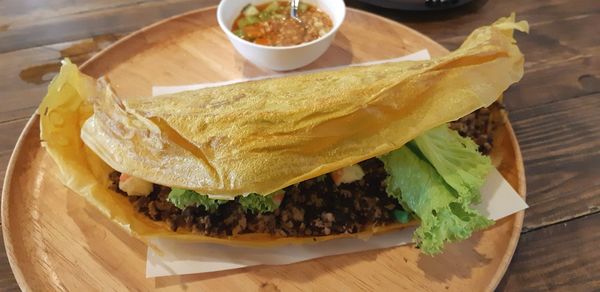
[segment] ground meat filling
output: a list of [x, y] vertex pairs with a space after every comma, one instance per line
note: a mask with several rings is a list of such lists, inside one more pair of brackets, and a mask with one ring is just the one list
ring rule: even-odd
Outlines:
[[479, 147], [478, 151], [487, 156], [491, 152], [493, 141], [493, 133], [497, 126], [497, 122], [493, 120], [490, 116], [493, 111], [500, 111], [505, 109], [501, 102], [496, 102], [487, 108], [482, 108], [456, 121], [450, 123], [450, 128], [458, 131], [461, 136], [466, 137], [470, 137]]
[[[266, 233], [279, 236], [298, 237], [306, 237], [361, 232], [372, 226], [381, 226], [397, 222], [393, 214], [395, 210], [403, 210], [396, 200], [388, 196], [385, 190], [385, 181], [387, 174], [380, 160], [373, 158], [359, 163], [366, 175], [360, 180], [336, 186], [328, 175], [315, 178], [285, 188], [285, 195], [278, 209], [273, 212], [260, 214], [246, 213], [236, 199], [220, 205], [216, 211], [208, 212], [202, 207], [187, 207], [182, 211], [166, 200], [171, 188], [155, 185], [152, 193], [147, 196], [129, 196], [128, 198], [136, 211], [141, 213], [153, 220], [166, 222], [173, 231], [183, 229], [217, 237], [229, 236], [246, 233]], [[463, 136], [472, 138], [479, 146], [479, 151], [488, 155], [492, 145], [492, 132], [496, 126], [490, 119], [490, 109], [483, 108], [451, 124], [451, 128], [455, 129]], [[112, 183], [109, 188], [127, 197], [127, 194], [118, 188], [120, 172], [112, 172], [109, 177]], [[501, 105], [495, 104], [491, 106], [501, 108]]]
[[[165, 221], [173, 231], [180, 229], [190, 230], [212, 236], [228, 236], [246, 233], [266, 233], [282, 236], [317, 236], [334, 234], [362, 232], [374, 224], [379, 226], [395, 222], [393, 210], [403, 210], [396, 200], [387, 196], [384, 182], [387, 176], [382, 162], [377, 159], [370, 159], [360, 163], [365, 175], [362, 180], [336, 186], [329, 176], [311, 179], [289, 187], [285, 188], [285, 195], [281, 204], [275, 211], [261, 214], [245, 213], [240, 204], [235, 200], [219, 205], [216, 211], [208, 212], [202, 207], [188, 207], [182, 211], [166, 200], [171, 189], [156, 184], [152, 193], [146, 197], [136, 196], [128, 196], [135, 210], [156, 221]], [[111, 188], [126, 196], [126, 194], [118, 189], [119, 172], [113, 172], [110, 176], [112, 183]]]

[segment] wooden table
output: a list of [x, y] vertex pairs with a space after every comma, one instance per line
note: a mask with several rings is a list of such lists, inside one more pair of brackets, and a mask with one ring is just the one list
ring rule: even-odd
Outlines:
[[[430, 13], [414, 13], [387, 10], [347, 0], [348, 5], [373, 12], [404, 23], [429, 36], [450, 49], [455, 49], [471, 30], [515, 11], [520, 19], [527, 19], [531, 26], [531, 34], [516, 36], [526, 59], [526, 74], [521, 82], [507, 91], [505, 101], [523, 152], [526, 169], [529, 208], [526, 212], [521, 239], [511, 265], [498, 289], [502, 291], [527, 290], [558, 290], [589, 291], [600, 287], [600, 153], [600, 38], [597, 31], [600, 24], [600, 2], [596, 0], [559, 0], [537, 1], [499, 0], [477, 0], [463, 7], [451, 11]], [[4, 172], [18, 135], [43, 96], [48, 82], [59, 68], [59, 60], [66, 56], [79, 64], [129, 32], [166, 17], [193, 9], [216, 4], [217, 0], [33, 0], [29, 1], [7, 0], [0, 2], [0, 155], [0, 176], [4, 178]], [[0, 290], [18, 290], [3, 247], [0, 251]]]

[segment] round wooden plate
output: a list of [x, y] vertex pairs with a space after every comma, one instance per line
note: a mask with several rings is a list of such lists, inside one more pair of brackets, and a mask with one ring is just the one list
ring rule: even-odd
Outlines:
[[[2, 199], [2, 225], [7, 253], [17, 281], [23, 290], [68, 290], [77, 291], [100, 290], [173, 290], [177, 289], [236, 290], [258, 289], [291, 291], [296, 290], [434, 290], [481, 291], [494, 289], [507, 268], [516, 246], [522, 225], [523, 212], [505, 218], [486, 231], [477, 233], [468, 241], [447, 245], [444, 254], [434, 257], [425, 256], [412, 246], [408, 246], [330, 257], [282, 266], [261, 266], [213, 273], [146, 279], [145, 273], [146, 245], [123, 231], [80, 197], [63, 186], [56, 177], [57, 167], [40, 146], [38, 116], [34, 114], [24, 130], [9, 163]], [[125, 38], [99, 54], [82, 66], [84, 72], [96, 77], [107, 75], [118, 94], [123, 96], [150, 95], [152, 85], [172, 85], [219, 81], [269, 74], [243, 60], [234, 50], [218, 27], [213, 6], [171, 18], [141, 30]], [[403, 25], [365, 12], [349, 9], [347, 17], [332, 46], [319, 60], [304, 69], [309, 69], [396, 57], [427, 48], [434, 57], [448, 51], [430, 39]], [[493, 160], [504, 176], [521, 195], [525, 194], [524, 172], [518, 145], [506, 116], [502, 114], [505, 124], [497, 131]]]

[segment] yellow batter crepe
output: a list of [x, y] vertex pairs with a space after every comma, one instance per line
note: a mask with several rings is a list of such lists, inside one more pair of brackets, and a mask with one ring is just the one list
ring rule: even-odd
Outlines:
[[[523, 57], [512, 38], [513, 29], [528, 31], [527, 22], [515, 23], [513, 16], [475, 30], [459, 49], [443, 57], [429, 61], [401, 62], [348, 68], [301, 75], [248, 82], [152, 98], [120, 100], [103, 81], [97, 82], [80, 71], [66, 59], [59, 75], [52, 82], [39, 110], [41, 121], [41, 137], [45, 147], [60, 168], [63, 182], [127, 229], [141, 236], [157, 235], [214, 241], [225, 241], [183, 231], [172, 232], [162, 223], [154, 222], [133, 210], [125, 198], [108, 190], [108, 174], [114, 169], [157, 184], [191, 190], [222, 198], [228, 198], [247, 193], [267, 194], [298, 182], [395, 150], [424, 131], [466, 115], [479, 108], [490, 105], [513, 83], [519, 80], [523, 73]], [[276, 239], [269, 235], [246, 234], [235, 238], [240, 241], [259, 242], [289, 241], [294, 239]], [[324, 239], [348, 235], [333, 235]]]

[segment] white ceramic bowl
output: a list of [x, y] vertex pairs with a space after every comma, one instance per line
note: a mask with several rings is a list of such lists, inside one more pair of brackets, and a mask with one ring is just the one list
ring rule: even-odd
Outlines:
[[254, 5], [267, 3], [271, 0], [222, 0], [219, 5], [217, 11], [217, 19], [220, 26], [232, 44], [239, 53], [249, 61], [259, 66], [279, 71], [283, 71], [295, 69], [307, 65], [315, 60], [325, 52], [333, 40], [337, 31], [344, 19], [346, 10], [344, 0], [304, 0], [304, 2], [314, 5], [323, 11], [332, 19], [333, 25], [332, 29], [325, 35], [313, 41], [294, 46], [276, 47], [255, 44], [238, 37], [231, 32], [231, 28], [236, 18], [245, 6], [250, 3]]

